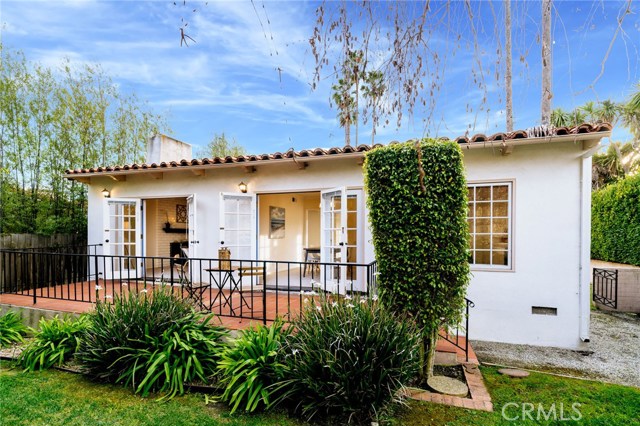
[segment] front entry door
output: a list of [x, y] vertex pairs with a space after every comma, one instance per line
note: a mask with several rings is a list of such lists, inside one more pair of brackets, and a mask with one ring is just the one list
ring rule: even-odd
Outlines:
[[104, 252], [106, 256], [104, 264], [106, 279], [133, 278], [141, 277], [141, 266], [138, 258], [141, 254], [141, 200], [113, 199], [105, 199], [104, 228]]
[[[323, 263], [362, 263], [361, 243], [362, 227], [361, 210], [362, 192], [358, 190], [351, 190], [341, 187], [322, 191], [321, 214], [321, 258]], [[321, 287], [326, 286], [326, 290], [343, 294], [347, 291], [362, 291], [362, 273], [358, 267], [345, 265], [321, 266]]]

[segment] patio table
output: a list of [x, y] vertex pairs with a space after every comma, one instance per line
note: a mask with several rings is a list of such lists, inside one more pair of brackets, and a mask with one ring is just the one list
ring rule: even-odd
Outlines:
[[[242, 277], [264, 277], [264, 267], [236, 267], [228, 269], [214, 268], [205, 269], [210, 275], [214, 284], [219, 290], [217, 295], [211, 302], [209, 310], [213, 311], [213, 307], [221, 306], [223, 307], [228, 305], [232, 314], [235, 315], [235, 309], [232, 305], [232, 297], [235, 292], [240, 293], [240, 310], [244, 306], [251, 309], [251, 307], [243, 294]], [[224, 295], [224, 288], [229, 283], [229, 295]], [[250, 291], [254, 290], [253, 278], [249, 286]], [[238, 272], [238, 280], [234, 276], [234, 272]], [[217, 300], [221, 301], [219, 305], [214, 305]]]
[[[218, 292], [214, 299], [210, 303], [209, 310], [212, 311], [214, 307], [221, 306], [223, 307], [228, 305], [232, 313], [235, 314], [234, 310], [231, 304], [231, 300], [234, 291], [238, 290], [239, 282], [233, 275], [237, 268], [210, 268], [204, 270], [209, 272], [211, 278], [218, 290]], [[229, 284], [229, 294], [228, 296], [224, 294], [224, 289], [227, 284]], [[215, 304], [218, 299], [220, 303], [216, 306]]]

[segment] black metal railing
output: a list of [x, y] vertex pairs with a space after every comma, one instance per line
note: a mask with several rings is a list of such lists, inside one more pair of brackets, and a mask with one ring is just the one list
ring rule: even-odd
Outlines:
[[[319, 294], [372, 296], [377, 294], [378, 265], [376, 261], [369, 263], [345, 263], [203, 258], [190, 258], [186, 256], [162, 257], [149, 257], [102, 254], [101, 244], [82, 247], [48, 249], [0, 249], [0, 288], [2, 293], [24, 295], [32, 298], [35, 305], [40, 298], [93, 303], [99, 300], [106, 301], [129, 291], [144, 292], [170, 287], [172, 292], [192, 301], [199, 310], [213, 313], [218, 316], [261, 321], [266, 323], [280, 317], [290, 321], [303, 308], [305, 301]], [[464, 351], [467, 362], [469, 358], [469, 315], [474, 303], [466, 298], [464, 316], [458, 325], [441, 330], [440, 337]]]
[[97, 255], [103, 244], [94, 244], [79, 246], [63, 246], [9, 249], [0, 249], [0, 293], [19, 293], [36, 287], [45, 287], [56, 286], [61, 283], [76, 282], [91, 279], [88, 257]]
[[165, 257], [149, 257], [101, 254], [101, 245], [92, 245], [77, 250], [17, 249], [0, 249], [0, 276], [2, 292], [30, 296], [36, 304], [38, 298], [43, 298], [93, 303], [99, 300], [108, 300], [127, 291], [146, 292], [157, 288], [170, 286], [172, 292], [192, 300], [199, 309], [224, 317], [259, 320], [265, 323], [282, 316], [287, 320], [300, 311], [306, 299], [320, 293], [343, 295], [353, 294], [372, 295], [377, 291], [377, 265], [375, 261], [369, 264], [231, 259], [189, 258], [185, 256]]
[[618, 289], [618, 270], [614, 270], [595, 268], [593, 270], [593, 296], [592, 294], [593, 301], [613, 309], [617, 309]]
[[449, 342], [464, 352], [466, 362], [469, 362], [469, 327], [470, 309], [476, 306], [470, 299], [465, 298], [465, 305], [464, 316], [461, 321], [457, 323], [454, 327], [446, 327], [440, 331], [439, 336], [443, 339]]

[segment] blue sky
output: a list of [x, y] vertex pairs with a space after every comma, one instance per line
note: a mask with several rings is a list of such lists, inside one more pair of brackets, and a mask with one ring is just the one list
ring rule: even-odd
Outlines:
[[[340, 146], [344, 145], [344, 132], [337, 124], [336, 111], [330, 107], [331, 77], [324, 79], [315, 92], [310, 86], [314, 62], [307, 42], [314, 30], [316, 2], [210, 2], [206, 5], [189, 1], [186, 8], [169, 1], [21, 1], [1, 0], [2, 42], [6, 48], [22, 50], [29, 59], [55, 68], [66, 57], [73, 63], [100, 63], [124, 92], [134, 91], [156, 111], [167, 115], [172, 136], [196, 146], [206, 144], [215, 133], [223, 133], [234, 138], [252, 154], [317, 147]], [[590, 100], [625, 99], [640, 79], [640, 14], [627, 15], [612, 49], [602, 76], [592, 88], [617, 26], [617, 17], [624, 3], [616, 1], [580, 2], [555, 1], [553, 26], [554, 56], [554, 107], [572, 108]], [[394, 124], [378, 130], [376, 141], [383, 143], [430, 135], [454, 137], [466, 133], [491, 133], [504, 130], [504, 88], [494, 76], [496, 40], [504, 36], [501, 27], [495, 32], [490, 3], [472, 3], [478, 19], [477, 55], [473, 54], [473, 37], [463, 37], [454, 57], [441, 29], [433, 35], [432, 48], [447, 58], [442, 88], [436, 97], [433, 122], [426, 128], [423, 120], [429, 111], [417, 108], [412, 117], [405, 116], [399, 130]], [[539, 124], [540, 80], [539, 45], [537, 41], [540, 4], [535, 2], [514, 2], [514, 96], [515, 128], [525, 128]], [[469, 72], [478, 56], [485, 72], [486, 91], [477, 89]], [[189, 18], [189, 34], [198, 41], [188, 47], [180, 47], [179, 30], [182, 16]], [[361, 125], [360, 143], [371, 141], [371, 125]], [[493, 2], [494, 13], [501, 17], [502, 1]], [[627, 136], [623, 130], [616, 130], [615, 137], [624, 140]]]

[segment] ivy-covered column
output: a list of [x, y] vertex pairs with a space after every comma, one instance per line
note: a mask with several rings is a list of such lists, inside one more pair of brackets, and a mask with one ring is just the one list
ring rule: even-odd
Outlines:
[[[364, 168], [370, 220], [376, 257], [380, 274], [378, 278], [380, 301], [399, 313], [406, 313], [422, 328], [424, 353], [423, 376], [432, 376], [434, 353], [439, 329], [460, 319], [469, 278], [468, 249], [469, 232], [466, 220], [467, 202], [467, 188], [461, 151], [456, 142], [426, 140], [396, 144], [375, 149], [367, 154]], [[422, 169], [417, 165], [420, 158]]]

